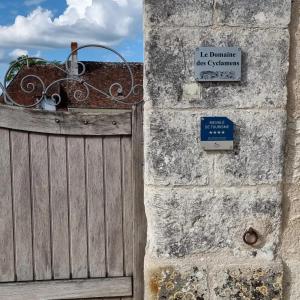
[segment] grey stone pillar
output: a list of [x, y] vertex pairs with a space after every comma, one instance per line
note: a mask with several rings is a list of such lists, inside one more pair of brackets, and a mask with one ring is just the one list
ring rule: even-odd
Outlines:
[[292, 2], [292, 21], [290, 25], [291, 44], [290, 49], [290, 70], [288, 80], [288, 89], [289, 93], [287, 110], [288, 112], [288, 123], [286, 137], [285, 167], [284, 190], [283, 220], [281, 246], [281, 253], [285, 266], [285, 299], [295, 300], [300, 298], [300, 207], [300, 143], [300, 61], [300, 1], [296, 0]]
[[[286, 79], [288, 70], [289, 44], [290, 0], [145, 0], [145, 190], [145, 201], [148, 224], [148, 242], [145, 263], [146, 292], [145, 299], [197, 299], [282, 299], [282, 263], [278, 253], [280, 238], [284, 148], [286, 121], [287, 88]], [[197, 83], [194, 79], [194, 52], [197, 46], [240, 46], [243, 52], [242, 83]], [[237, 149], [232, 152], [203, 152], [199, 139], [200, 130], [199, 125], [201, 116], [227, 116], [237, 125]], [[259, 241], [254, 248], [243, 243], [243, 234], [251, 226], [259, 232]]]

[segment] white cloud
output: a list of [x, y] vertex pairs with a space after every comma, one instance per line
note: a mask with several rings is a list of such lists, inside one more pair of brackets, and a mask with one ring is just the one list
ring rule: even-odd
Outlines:
[[[6, 69], [8, 68], [7, 63], [8, 63], [16, 59], [21, 56], [26, 55], [27, 55], [30, 57], [36, 57], [38, 58], [42, 57], [42, 52], [38, 50], [33, 51], [35, 50], [33, 49], [29, 50], [17, 48], [13, 49], [1, 49], [0, 47], [0, 65], [5, 66], [5, 70]], [[1, 90], [0, 88], [0, 92], [1, 94]]]
[[[27, 16], [17, 16], [14, 23], [9, 26], [0, 26], [0, 39], [2, 48], [16, 47], [33, 48], [46, 47], [50, 48], [63, 47], [68, 47], [71, 41], [77, 41], [81, 44], [100, 43], [108, 45], [112, 45], [127, 37], [132, 36], [142, 30], [142, 0], [67, 0], [67, 8], [60, 16], [54, 18], [52, 12], [39, 7], [33, 11]], [[36, 0], [27, 0], [30, 1], [38, 1]]]
[[46, 1], [47, 0], [27, 0], [23, 3], [27, 6], [31, 6], [38, 5]]
[[29, 54], [27, 50], [21, 49], [15, 49], [9, 53], [9, 57], [12, 57], [10, 58], [15, 59], [21, 56], [24, 56]]

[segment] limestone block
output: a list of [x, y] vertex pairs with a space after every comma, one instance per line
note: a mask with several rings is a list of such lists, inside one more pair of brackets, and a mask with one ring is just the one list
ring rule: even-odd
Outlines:
[[282, 299], [283, 271], [282, 266], [278, 264], [267, 266], [261, 265], [242, 266], [244, 265], [230, 266], [223, 266], [219, 267], [214, 270], [212, 290], [213, 300], [249, 299], [264, 300], [278, 300]]
[[[184, 257], [197, 254], [208, 255], [216, 254], [247, 258], [261, 258], [267, 260], [273, 259], [278, 243], [281, 220], [281, 193], [280, 188], [246, 188], [240, 189], [232, 188], [222, 189], [204, 188], [200, 189], [164, 188], [159, 189], [147, 187], [145, 191], [145, 201], [148, 224], [148, 254], [152, 257], [169, 258]], [[243, 235], [250, 226], [258, 232], [259, 240], [255, 247], [250, 247], [243, 242]]]
[[287, 259], [292, 259], [300, 261], [300, 255], [299, 251], [300, 247], [300, 219], [299, 217], [297, 218], [289, 221], [283, 233], [281, 250], [283, 258], [289, 260]]
[[230, 152], [216, 153], [215, 158], [215, 166], [214, 170], [215, 178], [215, 184], [225, 186], [236, 185], [276, 184], [282, 182], [282, 173], [284, 161], [284, 139], [286, 116], [285, 112], [277, 110], [271, 111], [266, 111], [255, 112], [251, 111], [243, 111], [227, 112], [226, 114], [236, 125], [236, 141], [237, 143], [235, 152]]
[[299, 184], [285, 184], [284, 187], [284, 203], [285, 215], [286, 221], [300, 219], [300, 188]]
[[213, 24], [213, 0], [184, 0], [186, 1], [178, 0], [145, 0], [145, 25], [148, 26], [154, 25], [165, 26], [208, 26]]
[[291, 7], [291, 0], [263, 0], [265, 1], [257, 0], [216, 0], [215, 10], [216, 19], [217, 23], [222, 24], [233, 26], [251, 26], [268, 27], [272, 26], [277, 27], [287, 27], [290, 21]]
[[[198, 112], [182, 111], [183, 112], [155, 110], [146, 112], [145, 125], [145, 184], [179, 185], [200, 185], [215, 184], [219, 186], [238, 185], [275, 184], [282, 181], [283, 155], [283, 140], [285, 124], [285, 113], [279, 110], [267, 111], [248, 111], [244, 110], [224, 111], [219, 110]], [[200, 119], [204, 116], [220, 116], [228, 116], [236, 125], [236, 132], [237, 146], [236, 152], [204, 152], [200, 142]]]
[[148, 275], [146, 275], [146, 300], [158, 300], [163, 299], [182, 300], [180, 299], [193, 300], [195, 299], [200, 300], [208, 300], [209, 296], [207, 284], [207, 273], [206, 269], [201, 267], [195, 266], [190, 269], [184, 270], [171, 266], [167, 267], [159, 267], [152, 269], [148, 270]]
[[288, 78], [289, 98], [287, 109], [292, 118], [297, 116], [299, 119], [300, 115], [300, 74], [299, 70], [300, 66], [300, 52], [299, 54], [300, 40], [299, 36], [300, 34], [300, 25], [299, 21], [300, 13], [300, 0], [293, 0], [292, 3], [292, 14], [291, 23], [289, 27], [290, 31], [290, 37], [291, 41], [290, 48], [290, 69]]
[[289, 260], [285, 261], [286, 266], [285, 271], [285, 282], [286, 284], [285, 288], [286, 294], [284, 295], [284, 299], [289, 300], [296, 300], [300, 299], [300, 288], [299, 290], [300, 282], [300, 261], [298, 260]]
[[145, 134], [145, 184], [176, 185], [207, 185], [209, 182], [209, 176], [212, 170], [213, 157], [203, 151], [199, 142], [199, 118], [196, 113], [182, 112], [147, 111], [144, 122]]
[[287, 151], [285, 165], [285, 172], [286, 182], [299, 184], [300, 182], [300, 147], [299, 149], [300, 141], [300, 120], [299, 118], [295, 118], [292, 120], [289, 118], [287, 134], [287, 140], [286, 149]]
[[[216, 28], [166, 28], [162, 30], [157, 28], [145, 28], [145, 39], [145, 100], [156, 107], [173, 108], [188, 108], [192, 107], [209, 108], [256, 108], [285, 107], [287, 98], [286, 79], [288, 68], [289, 46], [289, 32], [285, 29], [260, 29], [230, 28]], [[196, 83], [194, 73], [195, 48], [200, 46], [240, 46], [242, 50], [242, 81], [237, 83], [227, 82], [216, 82]], [[192, 93], [190, 99], [185, 91], [187, 86], [192, 84], [199, 85], [199, 95], [197, 97], [198, 90], [193, 86], [193, 90], [197, 93]]]

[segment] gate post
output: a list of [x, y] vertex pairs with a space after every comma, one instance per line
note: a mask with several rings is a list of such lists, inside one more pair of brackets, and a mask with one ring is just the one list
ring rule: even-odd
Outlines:
[[[145, 299], [271, 299], [281, 299], [283, 292], [283, 266], [279, 252], [282, 215], [282, 192], [287, 94], [286, 76], [288, 72], [289, 52], [289, 38], [288, 25], [290, 21], [291, 0], [251, 0], [214, 0], [188, 1], [145, 0], [145, 93], [144, 124], [145, 146], [145, 202], [148, 225], [148, 239], [145, 263]], [[224, 47], [239, 47], [242, 52], [242, 77], [236, 81], [229, 81], [217, 71], [206, 73], [208, 80], [196, 79], [195, 68], [195, 50], [200, 47], [218, 47], [221, 52]], [[234, 150], [204, 151], [200, 138], [200, 124], [202, 117], [228, 117], [235, 125]], [[224, 50], [219, 59], [208, 51], [209, 64], [217, 69], [220, 65], [228, 67], [230, 53]], [[214, 76], [220, 76], [220, 81], [213, 80]]]

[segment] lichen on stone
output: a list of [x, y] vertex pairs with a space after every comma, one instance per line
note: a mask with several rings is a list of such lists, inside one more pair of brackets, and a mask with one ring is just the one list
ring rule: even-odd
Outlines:
[[208, 299], [207, 292], [208, 294], [206, 283], [206, 271], [195, 267], [189, 272], [183, 274], [177, 271], [172, 267], [168, 267], [164, 268], [161, 268], [152, 272], [149, 283], [149, 288], [152, 296], [151, 300], [204, 300]]
[[258, 268], [254, 269], [249, 267], [245, 269], [240, 268], [226, 271], [224, 277], [223, 275], [221, 279], [219, 274], [216, 276], [218, 284], [214, 287], [214, 292], [217, 297], [216, 299], [235, 299], [240, 300], [244, 299], [255, 300], [265, 300], [282, 299], [282, 272], [275, 269], [267, 268], [269, 269]]

